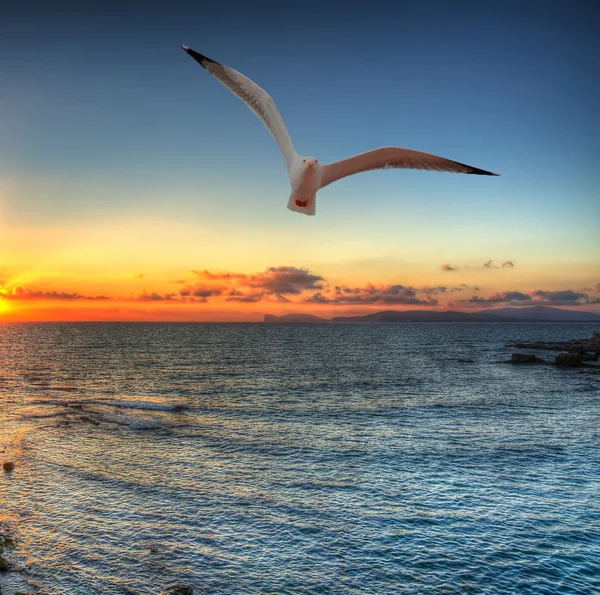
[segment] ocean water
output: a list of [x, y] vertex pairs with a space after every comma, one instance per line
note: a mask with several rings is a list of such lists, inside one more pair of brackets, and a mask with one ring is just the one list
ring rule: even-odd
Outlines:
[[20, 591], [57, 595], [157, 595], [173, 584], [191, 585], [195, 594], [600, 594], [600, 376], [547, 366], [516, 366], [498, 363], [511, 355], [505, 343], [587, 337], [598, 327], [582, 324], [337, 324], [333, 325], [165, 324], [0, 324], [0, 448], [3, 459], [16, 462], [13, 473], [0, 473], [0, 531], [11, 534], [16, 546], [4, 552], [14, 571], [0, 574], [0, 587], [4, 595]]

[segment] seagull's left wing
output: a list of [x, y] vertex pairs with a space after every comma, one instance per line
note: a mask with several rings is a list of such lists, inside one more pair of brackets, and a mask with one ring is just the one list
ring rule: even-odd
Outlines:
[[263, 123], [278, 144], [285, 159], [288, 171], [290, 171], [293, 158], [297, 155], [292, 143], [286, 126], [273, 100], [264, 90], [242, 74], [207, 57], [202, 55], [183, 45], [181, 47], [213, 76], [244, 102]]
[[321, 166], [322, 177], [321, 188], [347, 176], [366, 171], [377, 169], [399, 168], [428, 170], [470, 174], [495, 176], [500, 175], [494, 173], [430, 154], [410, 149], [395, 147], [384, 147], [354, 156], [344, 160]]

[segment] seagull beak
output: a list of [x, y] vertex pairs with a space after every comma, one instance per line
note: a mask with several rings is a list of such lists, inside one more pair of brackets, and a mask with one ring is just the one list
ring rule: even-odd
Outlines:
[[313, 161], [311, 161], [306, 164], [308, 165], [306, 166], [311, 167], [315, 165], [315, 162]]

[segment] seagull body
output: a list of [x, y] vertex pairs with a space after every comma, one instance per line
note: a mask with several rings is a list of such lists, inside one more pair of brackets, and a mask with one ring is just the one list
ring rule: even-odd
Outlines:
[[264, 90], [242, 74], [183, 45], [182, 48], [214, 77], [245, 103], [262, 122], [278, 144], [285, 160], [292, 190], [287, 205], [288, 209], [307, 215], [316, 215], [316, 195], [319, 190], [340, 179], [361, 172], [377, 169], [399, 168], [428, 170], [481, 175], [497, 176], [498, 174], [423, 152], [399, 147], [383, 147], [329, 164], [321, 164], [315, 157], [299, 155], [294, 148], [286, 126], [273, 100]]

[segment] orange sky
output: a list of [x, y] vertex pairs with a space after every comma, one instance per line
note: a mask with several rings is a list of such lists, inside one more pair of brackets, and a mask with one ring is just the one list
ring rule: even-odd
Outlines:
[[425, 241], [417, 244], [415, 234], [400, 239], [383, 236], [366, 239], [358, 235], [327, 232], [318, 226], [309, 243], [296, 229], [266, 231], [223, 221], [219, 226], [147, 218], [89, 222], [85, 227], [72, 225], [28, 227], [0, 224], [0, 321], [119, 320], [226, 321], [260, 321], [265, 313], [305, 312], [321, 316], [348, 315], [387, 309], [446, 309], [475, 310], [498, 307], [544, 304], [600, 311], [600, 274], [594, 258], [560, 259], [560, 253], [541, 259], [534, 249], [495, 245], [476, 235], [458, 239], [447, 247], [426, 230], [419, 233]]

